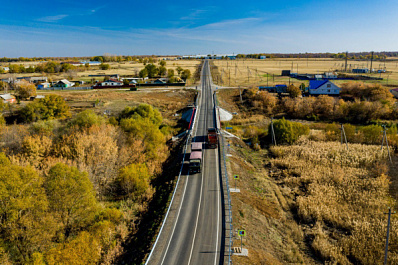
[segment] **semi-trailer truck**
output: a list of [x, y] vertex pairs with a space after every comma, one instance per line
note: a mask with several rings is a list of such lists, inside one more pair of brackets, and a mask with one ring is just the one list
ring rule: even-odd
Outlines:
[[211, 148], [217, 148], [218, 144], [218, 137], [217, 130], [214, 128], [208, 128], [208, 132], [207, 137], [208, 147]]

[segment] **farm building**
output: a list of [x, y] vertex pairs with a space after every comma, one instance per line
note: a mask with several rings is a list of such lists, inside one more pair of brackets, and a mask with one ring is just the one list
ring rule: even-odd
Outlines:
[[362, 69], [358, 68], [356, 69], [352, 69], [352, 72], [355, 73], [369, 73], [369, 69], [368, 68], [364, 68]]
[[44, 82], [46, 83], [42, 83], [37, 85], [37, 89], [41, 90], [40, 89], [48, 88], [52, 85], [50, 83]]
[[267, 91], [271, 93], [287, 93], [287, 85], [276, 85], [273, 87], [259, 86], [259, 90], [262, 91]]
[[65, 88], [74, 86], [74, 83], [69, 81], [65, 79], [63, 79], [57, 82], [52, 86], [57, 87]]
[[308, 90], [310, 95], [339, 95], [341, 89], [337, 86], [328, 80], [310, 80], [309, 87], [309, 89]]
[[14, 103], [16, 102], [16, 98], [12, 95], [10, 94], [4, 94], [0, 95], [1, 100], [2, 99], [4, 103]]

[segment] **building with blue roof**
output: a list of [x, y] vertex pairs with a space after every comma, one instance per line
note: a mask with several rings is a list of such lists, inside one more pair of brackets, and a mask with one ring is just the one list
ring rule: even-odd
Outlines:
[[340, 93], [341, 88], [340, 88], [328, 80], [310, 80], [309, 87], [309, 89], [308, 90], [310, 95], [339, 95]]

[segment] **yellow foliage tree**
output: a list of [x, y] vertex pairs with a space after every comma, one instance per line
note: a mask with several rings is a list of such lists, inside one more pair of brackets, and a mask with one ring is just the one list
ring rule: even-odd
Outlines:
[[35, 85], [24, 80], [21, 80], [16, 84], [15, 89], [17, 97], [24, 99], [29, 98], [33, 96], [36, 96], [36, 87]]

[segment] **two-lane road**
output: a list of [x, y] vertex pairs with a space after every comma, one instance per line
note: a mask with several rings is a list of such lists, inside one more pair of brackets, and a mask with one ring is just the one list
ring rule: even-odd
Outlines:
[[[222, 212], [221, 189], [219, 172], [218, 149], [208, 149], [204, 144], [203, 157], [202, 156], [203, 164], [201, 173], [191, 175], [181, 176], [179, 191], [179, 199], [174, 201], [171, 207], [171, 213], [166, 221], [168, 223], [159, 236], [159, 243], [154, 246], [153, 253], [147, 264], [172, 265], [193, 265], [200, 264], [209, 265], [213, 264], [216, 265], [223, 264], [224, 248], [222, 245]], [[193, 133], [192, 141], [197, 142], [205, 142], [208, 128], [215, 127], [214, 103], [212, 94], [211, 77], [208, 60], [203, 65], [201, 76], [201, 99], [198, 108], [196, 124]]]

